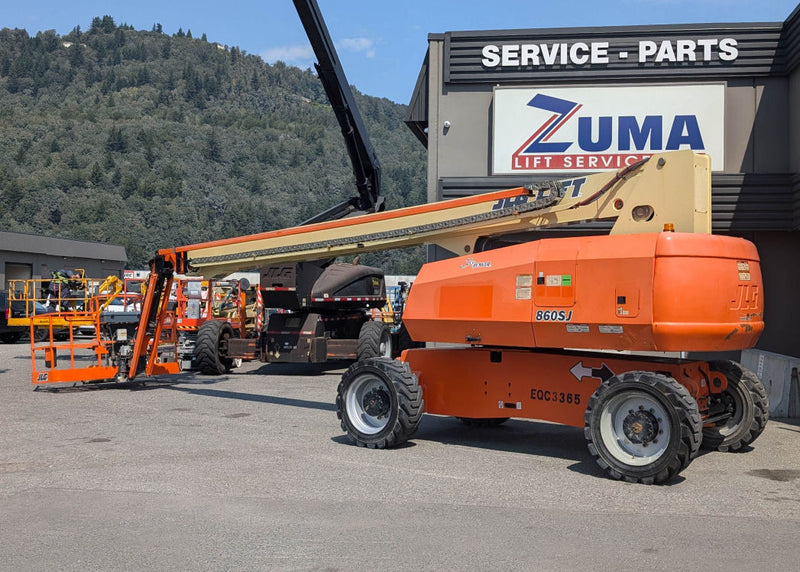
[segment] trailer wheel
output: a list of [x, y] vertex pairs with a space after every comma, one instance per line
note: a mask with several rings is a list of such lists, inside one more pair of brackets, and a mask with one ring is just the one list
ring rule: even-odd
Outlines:
[[359, 334], [357, 349], [357, 360], [363, 360], [374, 357], [381, 357], [392, 358], [392, 348], [391, 337], [389, 329], [384, 323], [372, 320], [368, 320], [362, 324]]
[[416, 377], [410, 370], [407, 364], [387, 358], [378, 357], [356, 362], [345, 372], [338, 387], [336, 400], [337, 412], [342, 428], [356, 445], [381, 449], [398, 445], [408, 440], [416, 430], [421, 420], [424, 405], [421, 388]]
[[758, 437], [764, 429], [769, 417], [769, 404], [767, 392], [759, 378], [751, 371], [732, 361], [713, 361], [709, 363], [711, 370], [722, 374], [727, 378], [728, 384], [726, 391], [721, 394], [712, 395], [711, 410], [721, 410], [731, 416], [729, 418], [703, 428], [703, 436], [702, 447], [724, 452], [731, 451], [740, 451]]
[[210, 320], [201, 324], [198, 330], [197, 338], [194, 349], [194, 357], [197, 368], [202, 374], [211, 375], [219, 375], [229, 372], [233, 365], [233, 359], [221, 356], [221, 351], [227, 348], [227, 339], [235, 337], [233, 329], [229, 323], [221, 320]]
[[646, 484], [663, 483], [675, 476], [688, 466], [699, 450], [702, 428], [698, 405], [687, 389], [670, 377], [650, 372], [637, 371], [625, 373], [605, 380], [590, 398], [585, 414], [585, 434], [590, 452], [610, 478]]

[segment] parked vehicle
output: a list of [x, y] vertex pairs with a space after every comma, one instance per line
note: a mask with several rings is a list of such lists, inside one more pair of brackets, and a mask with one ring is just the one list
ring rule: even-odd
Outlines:
[[[28, 316], [41, 316], [56, 311], [52, 308], [49, 308], [41, 303], [32, 301], [27, 301], [27, 313], [25, 310], [26, 302], [17, 300], [9, 301], [8, 291], [0, 291], [0, 341], [7, 344], [14, 343], [30, 335], [30, 326], [8, 325], [9, 318], [13, 319]], [[60, 340], [68, 339], [70, 330], [60, 327], [55, 329], [54, 334], [55, 339]], [[34, 331], [35, 340], [43, 340], [47, 335], [45, 328], [37, 327]]]
[[0, 341], [7, 344], [16, 343], [22, 336], [25, 330], [25, 328], [17, 326], [8, 326], [8, 320], [11, 312], [9, 304], [8, 291], [0, 291]]

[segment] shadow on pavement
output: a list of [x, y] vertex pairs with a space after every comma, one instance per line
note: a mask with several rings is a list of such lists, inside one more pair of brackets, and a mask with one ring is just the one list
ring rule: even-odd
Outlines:
[[201, 396], [257, 402], [320, 410], [335, 411], [336, 407], [333, 403], [328, 403], [305, 400], [239, 392], [214, 389], [187, 387], [185, 384], [181, 386], [169, 385], [168, 389]]
[[351, 361], [341, 360], [339, 361], [331, 361], [320, 363], [277, 363], [265, 364], [255, 370], [248, 371], [247, 374], [258, 375], [269, 375], [310, 377], [328, 374], [335, 370], [340, 370], [347, 369], [353, 362]]

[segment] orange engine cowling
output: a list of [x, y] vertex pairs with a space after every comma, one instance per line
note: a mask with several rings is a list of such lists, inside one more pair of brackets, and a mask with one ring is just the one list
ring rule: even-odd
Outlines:
[[754, 245], [743, 239], [714, 235], [664, 232], [660, 233], [545, 239], [424, 265], [413, 285], [402, 319], [414, 341], [445, 342], [487, 346], [602, 349], [641, 351], [726, 351], [752, 347], [763, 330], [763, 290], [758, 253]]

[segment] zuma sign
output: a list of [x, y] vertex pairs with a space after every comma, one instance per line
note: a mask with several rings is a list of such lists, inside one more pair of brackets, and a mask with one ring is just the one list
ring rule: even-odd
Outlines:
[[723, 84], [685, 85], [580, 87], [576, 88], [494, 88], [493, 174], [504, 174], [548, 171], [575, 172], [591, 172], [620, 169], [658, 152], [688, 149], [711, 156], [713, 171], [724, 170], [724, 134], [725, 88]]

